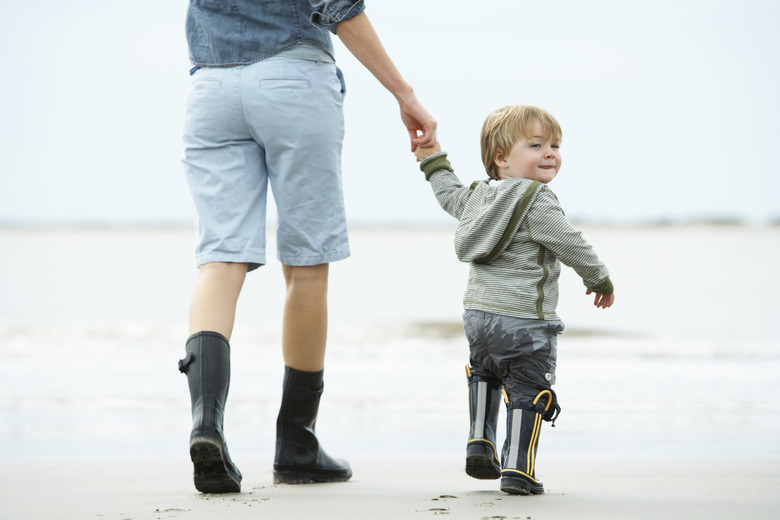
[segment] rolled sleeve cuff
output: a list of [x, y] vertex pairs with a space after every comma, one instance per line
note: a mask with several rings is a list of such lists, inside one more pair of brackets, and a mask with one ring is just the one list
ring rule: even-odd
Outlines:
[[454, 171], [447, 157], [447, 152], [439, 152], [422, 160], [420, 164], [420, 168], [425, 174], [426, 180], [430, 180], [431, 176], [436, 172], [442, 170]]
[[608, 277], [597, 285], [593, 287], [588, 287], [592, 292], [609, 296], [609, 295], [613, 294], [614, 290], [613, 284], [609, 277]]
[[337, 26], [341, 22], [351, 19], [365, 11], [365, 5], [364, 0], [338, 0], [336, 1], [313, 2], [313, 6], [315, 10], [312, 14], [310, 19], [312, 23], [328, 30], [335, 35]]

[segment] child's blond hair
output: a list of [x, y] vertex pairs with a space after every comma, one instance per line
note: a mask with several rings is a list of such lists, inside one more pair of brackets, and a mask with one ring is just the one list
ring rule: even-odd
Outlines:
[[483, 125], [481, 135], [481, 151], [483, 163], [489, 176], [498, 180], [498, 170], [495, 160], [496, 154], [499, 150], [504, 154], [508, 154], [514, 144], [522, 138], [529, 141], [533, 140], [533, 128], [535, 121], [539, 121], [546, 133], [545, 138], [552, 136], [558, 144], [562, 138], [562, 131], [558, 122], [552, 114], [541, 108], [530, 105], [511, 105], [499, 108], [488, 115]]

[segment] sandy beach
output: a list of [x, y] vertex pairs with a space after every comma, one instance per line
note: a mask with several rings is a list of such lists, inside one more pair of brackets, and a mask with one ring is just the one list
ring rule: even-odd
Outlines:
[[348, 483], [292, 486], [273, 484], [270, 470], [271, 458], [241, 460], [245, 476], [241, 494], [200, 495], [188, 484], [189, 466], [180, 459], [145, 459], [121, 458], [1, 463], [0, 488], [3, 519], [120, 519], [147, 520], [227, 518], [244, 519], [341, 519], [345, 518], [402, 519], [446, 518], [547, 520], [592, 519], [739, 519], [777, 519], [779, 510], [780, 462], [776, 459], [604, 457], [570, 456], [546, 456], [542, 463], [547, 494], [528, 497], [510, 496], [498, 491], [495, 481], [475, 481], [463, 474], [459, 457], [397, 454], [393, 456], [363, 456], [352, 459], [355, 477]]
[[[646, 227], [642, 228], [591, 227], [583, 230], [611, 268], [619, 300], [610, 312], [595, 312], [574, 277], [562, 278], [560, 311], [569, 329], [559, 340], [558, 394], [563, 410], [555, 428], [543, 427], [536, 472], [547, 488], [544, 496], [514, 497], [499, 492], [497, 481], [474, 481], [463, 472], [466, 425], [465, 348], [459, 323], [465, 267], [452, 260], [450, 229], [358, 229], [353, 232], [353, 258], [332, 267], [331, 324], [325, 394], [317, 429], [327, 451], [351, 461], [355, 478], [344, 484], [289, 486], [272, 484], [273, 428], [281, 391], [280, 310], [282, 287], [277, 265], [270, 265], [248, 279], [233, 340], [233, 374], [225, 428], [231, 452], [244, 475], [241, 495], [200, 495], [193, 487], [187, 450], [189, 402], [185, 381], [175, 368], [183, 350], [186, 309], [193, 276], [190, 230], [0, 230], [0, 271], [0, 519], [95, 519], [110, 520], [237, 518], [425, 518], [435, 516], [476, 519], [775, 519], [780, 511], [780, 328], [776, 319], [780, 275], [768, 268], [751, 284], [749, 320], [740, 315], [744, 280], [721, 277], [748, 254], [773, 266], [780, 258], [780, 229], [731, 226]], [[47, 252], [59, 251], [55, 262]]]

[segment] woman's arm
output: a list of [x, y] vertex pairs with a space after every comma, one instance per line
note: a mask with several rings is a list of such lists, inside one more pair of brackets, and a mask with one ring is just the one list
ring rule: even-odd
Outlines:
[[399, 104], [402, 120], [409, 134], [412, 152], [419, 146], [430, 146], [436, 142], [436, 131], [437, 123], [418, 100], [411, 86], [404, 79], [388, 55], [366, 14], [364, 12], [354, 17], [339, 23], [336, 28], [336, 33], [347, 48], [396, 99]]

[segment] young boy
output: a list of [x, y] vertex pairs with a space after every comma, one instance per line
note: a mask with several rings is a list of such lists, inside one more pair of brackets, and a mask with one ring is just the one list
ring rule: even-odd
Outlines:
[[[418, 148], [415, 153], [441, 207], [459, 221], [454, 242], [458, 259], [471, 264], [464, 300], [464, 326], [470, 349], [470, 366], [466, 366], [469, 385], [470, 432], [467, 447], [466, 473], [477, 479], [501, 479], [501, 490], [511, 494], [542, 494], [545, 488], [535, 475], [535, 460], [542, 420], [554, 421], [560, 411], [552, 386], [555, 382], [557, 336], [566, 329], [556, 313], [561, 262], [574, 269], [583, 280], [587, 294], [595, 293], [594, 306], [608, 309], [614, 302], [613, 288], [607, 269], [578, 231], [569, 223], [557, 199], [546, 185], [556, 177], [561, 165], [560, 143], [563, 134], [557, 120], [547, 111], [533, 106], [517, 105], [500, 108], [489, 115], [482, 128], [481, 147], [483, 162], [490, 178], [465, 187], [458, 179], [438, 143], [429, 148]], [[506, 439], [499, 462], [495, 446], [498, 410], [502, 387], [507, 409]]]

